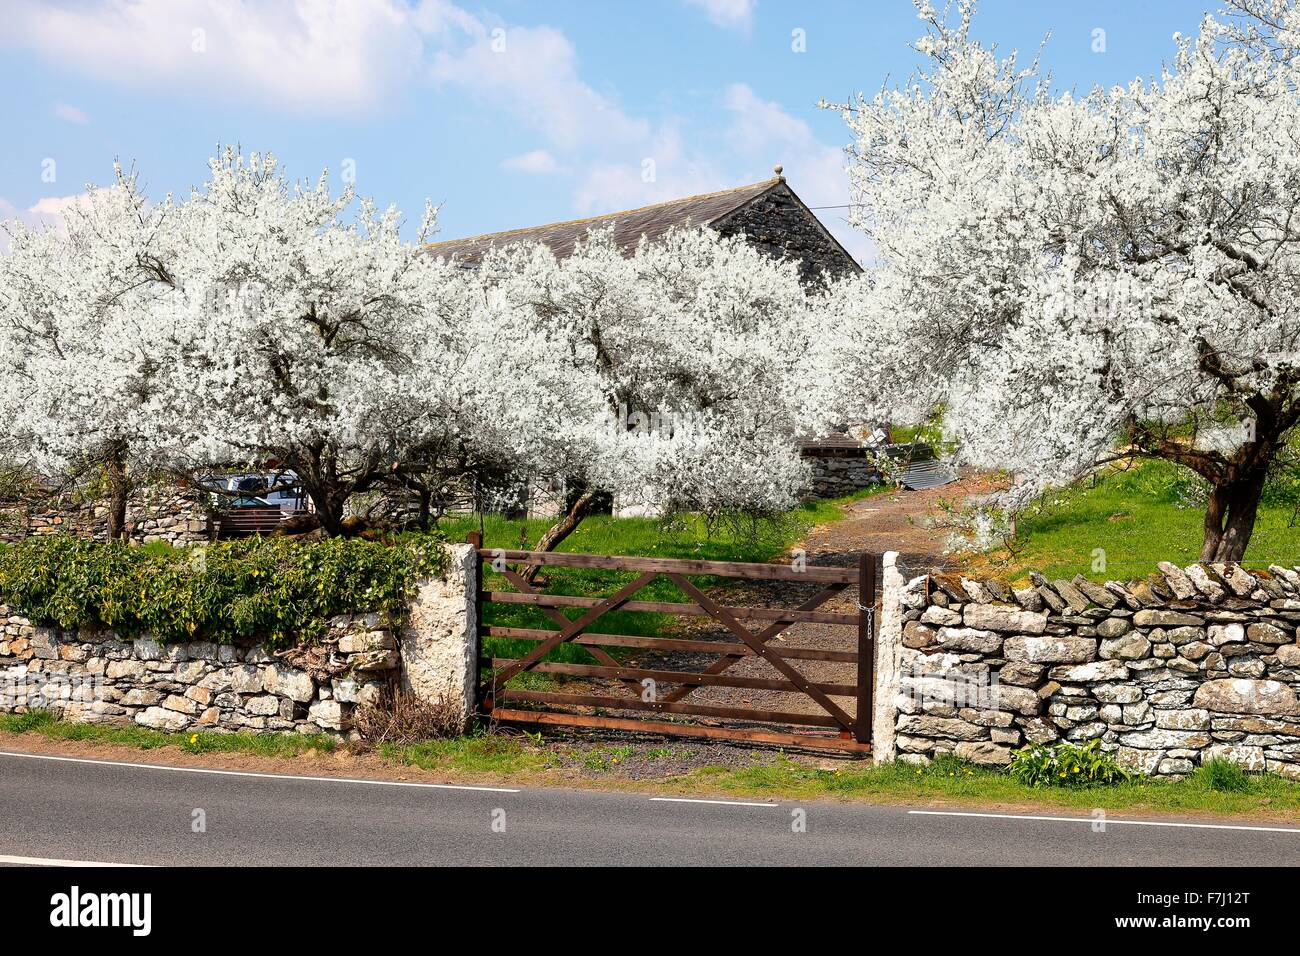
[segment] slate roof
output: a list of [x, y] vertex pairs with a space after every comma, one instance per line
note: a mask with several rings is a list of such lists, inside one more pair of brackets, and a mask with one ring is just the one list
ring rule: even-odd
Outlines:
[[785, 182], [778, 176], [762, 182], [711, 193], [703, 194], [588, 218], [429, 244], [424, 249], [437, 256], [454, 256], [465, 265], [475, 266], [491, 246], [519, 242], [539, 241], [547, 245], [556, 256], [562, 258], [570, 255], [578, 242], [585, 239], [590, 229], [613, 225], [615, 243], [625, 255], [633, 252], [643, 235], [652, 240], [660, 238], [675, 227], [688, 225], [706, 226], [714, 223]]

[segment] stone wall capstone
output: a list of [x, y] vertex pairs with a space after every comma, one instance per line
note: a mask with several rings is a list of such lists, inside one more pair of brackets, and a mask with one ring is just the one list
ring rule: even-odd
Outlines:
[[888, 700], [888, 732], [876, 731], [876, 758], [921, 763], [945, 753], [991, 765], [1010, 763], [1012, 751], [1029, 743], [1098, 741], [1121, 765], [1143, 774], [1180, 777], [1205, 760], [1221, 756], [1247, 768], [1300, 779], [1300, 643], [1300, 570], [1275, 566], [1254, 572], [1232, 564], [1159, 565], [1159, 572], [1144, 581], [1095, 583], [1082, 577], [1050, 581], [1035, 573], [1028, 588], [1014, 589], [999, 581], [935, 575], [904, 582], [887, 561], [881, 639], [878, 649], [877, 692]]

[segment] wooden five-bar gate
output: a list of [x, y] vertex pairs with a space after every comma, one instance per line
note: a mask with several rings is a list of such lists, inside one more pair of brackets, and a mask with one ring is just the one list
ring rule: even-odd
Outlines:
[[[863, 553], [856, 568], [801, 566], [493, 549], [483, 548], [479, 533], [468, 536], [479, 555], [476, 597], [481, 649], [485, 637], [513, 639], [532, 647], [516, 658], [480, 657], [479, 702], [484, 716], [504, 722], [645, 732], [865, 753], [870, 750], [874, 665], [877, 556]], [[700, 574], [717, 578], [816, 583], [821, 590], [796, 607], [724, 606], [689, 579]], [[591, 628], [615, 610], [711, 618], [726, 630], [722, 640], [609, 633]], [[547, 594], [530, 582], [529, 570], [535, 566], [602, 569], [635, 573], [635, 578], [605, 598]], [[785, 692], [816, 703], [809, 713], [691, 701], [700, 688], [722, 687]], [[855, 628], [843, 648], [792, 646], [781, 635], [795, 623]], [[486, 604], [533, 606], [552, 621], [554, 628], [503, 627], [482, 622]], [[699, 669], [631, 666], [619, 660], [630, 648], [686, 656], [691, 665], [713, 658]], [[804, 660], [852, 664], [853, 680], [833, 683], [808, 679], [795, 664]], [[528, 689], [511, 683], [526, 672], [586, 680], [578, 691]], [[672, 582], [687, 600], [683, 604], [635, 599], [637, 594], [661, 576]], [[565, 643], [580, 645], [597, 663], [591, 664], [547, 660], [549, 652]], [[758, 677], [729, 673], [739, 661], [756, 657], [766, 661], [780, 676]], [[823, 604], [856, 585], [856, 609], [848, 613], [823, 610]], [[504, 579], [514, 590], [486, 591], [483, 583], [489, 570]], [[851, 713], [832, 698], [853, 700]], [[571, 618], [563, 609], [581, 611]], [[761, 629], [741, 621], [759, 621]]]

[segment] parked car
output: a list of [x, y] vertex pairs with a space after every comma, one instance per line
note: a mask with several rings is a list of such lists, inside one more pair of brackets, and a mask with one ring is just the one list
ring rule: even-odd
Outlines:
[[309, 497], [298, 487], [292, 486], [269, 490], [275, 485], [293, 481], [297, 476], [291, 472], [279, 473], [251, 473], [205, 476], [201, 481], [209, 487], [224, 486], [228, 491], [241, 493], [235, 498], [213, 493], [214, 503], [220, 509], [235, 509], [259, 507], [276, 507], [288, 515], [311, 510]]

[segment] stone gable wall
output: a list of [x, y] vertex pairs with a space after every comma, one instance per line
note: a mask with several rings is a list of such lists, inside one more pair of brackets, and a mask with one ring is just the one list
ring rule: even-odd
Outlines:
[[1013, 750], [1031, 743], [1099, 741], [1122, 765], [1144, 774], [1180, 777], [1208, 758], [1225, 757], [1248, 768], [1300, 779], [1300, 643], [1300, 570], [1274, 566], [1263, 572], [1222, 564], [1179, 567], [1166, 562], [1145, 582], [1095, 584], [1083, 578], [1050, 581], [1033, 574], [1031, 586], [1015, 590], [998, 581], [945, 576], [920, 577], [906, 582], [887, 558], [885, 599], [878, 656], [878, 693], [885, 697], [875, 719], [877, 759], [925, 762], [944, 752], [985, 764], [1008, 764]]
[[856, 263], [831, 239], [812, 213], [807, 212], [787, 187], [778, 188], [747, 204], [715, 224], [714, 228], [724, 237], [744, 233], [747, 241], [777, 259], [791, 258], [799, 261], [801, 280], [807, 285], [818, 281], [822, 272], [827, 271], [836, 279], [860, 271]]

